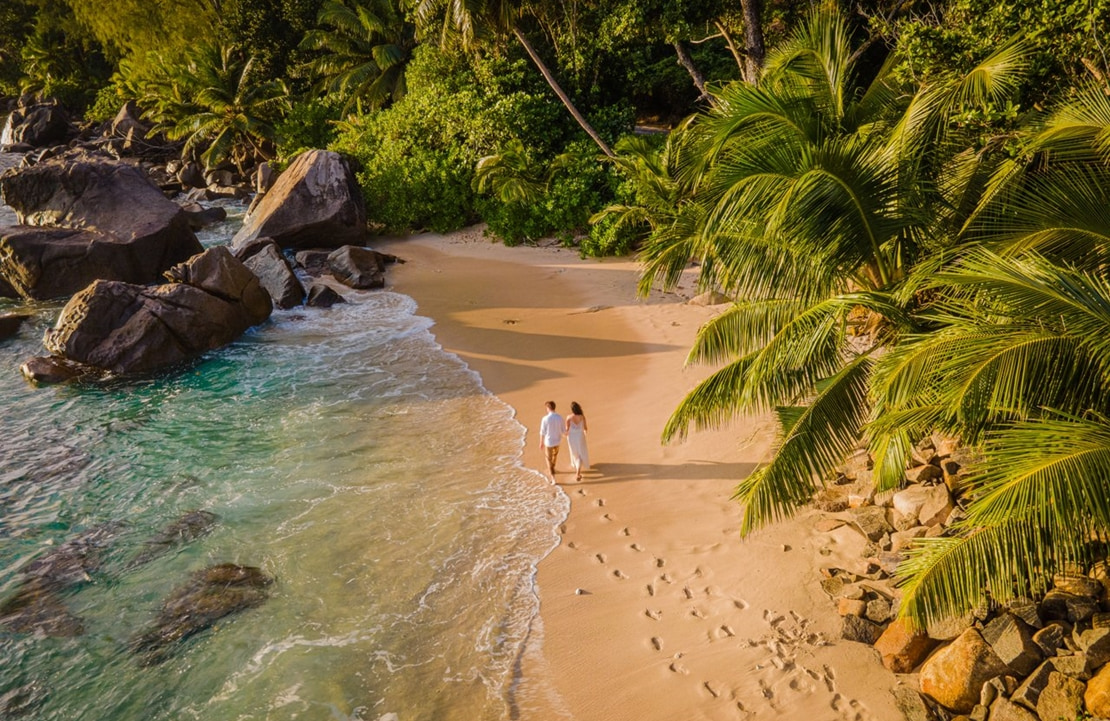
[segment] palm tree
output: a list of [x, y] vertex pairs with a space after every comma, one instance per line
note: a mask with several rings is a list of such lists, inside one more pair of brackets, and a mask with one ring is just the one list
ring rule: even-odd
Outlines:
[[406, 68], [415, 45], [415, 28], [404, 19], [398, 7], [389, 0], [370, 0], [350, 6], [341, 0], [326, 0], [319, 12], [317, 22], [330, 29], [314, 29], [305, 34], [300, 48], [320, 53], [304, 65], [302, 70], [319, 79], [321, 91], [339, 96], [344, 101], [343, 112], [347, 114], [353, 105], [360, 110], [363, 102], [374, 108], [402, 98], [406, 93]]
[[[856, 65], [845, 20], [835, 13], [816, 12], [783, 47], [770, 54], [759, 86], [735, 83], [720, 91], [716, 105], [691, 125], [698, 147], [684, 171], [695, 191], [686, 202], [699, 206], [696, 229], [653, 233], [643, 248], [645, 282], [673, 283], [691, 258], [701, 261], [701, 286], [718, 289], [740, 300], [700, 330], [688, 361], [726, 365], [689, 392], [664, 428], [664, 441], [684, 436], [691, 427], [715, 427], [744, 412], [772, 410], [778, 417], [783, 436], [772, 459], [739, 484], [735, 496], [744, 506], [742, 533], [789, 514], [811, 498], [821, 482], [858, 442], [872, 410], [868, 390], [878, 356], [901, 334], [911, 331], [918, 279], [911, 273], [916, 263], [966, 222], [990, 167], [991, 153], [971, 151], [952, 116], [964, 105], [1001, 99], [1011, 93], [1024, 64], [1020, 46], [1005, 46], [964, 77], [942, 79], [905, 93], [891, 81], [889, 62], [871, 79]], [[853, 318], [870, 315], [870, 333], [857, 333]]]
[[172, 86], [183, 90], [179, 105], [174, 94], [174, 107], [168, 110], [156, 130], [163, 130], [170, 139], [185, 139], [183, 156], [191, 157], [197, 154], [207, 167], [213, 167], [229, 159], [242, 171], [252, 160], [271, 158], [275, 131], [272, 123], [288, 105], [287, 92], [281, 81], [257, 79], [254, 59], [241, 60], [229, 46], [202, 45], [190, 54], [187, 64], [175, 68], [170, 77]]
[[511, 35], [517, 40], [544, 77], [549, 86], [579, 125], [598, 146], [607, 157], [613, 157], [613, 151], [576, 107], [518, 24], [525, 12], [525, 4], [511, 0], [485, 0], [478, 2], [463, 0], [416, 0], [414, 10], [418, 31], [426, 34], [438, 24], [441, 44], [455, 38], [459, 39], [464, 47], [469, 47], [484, 36]]
[[1107, 501], [1110, 481], [1110, 343], [1105, 330], [1110, 322], [1110, 284], [1103, 278], [1110, 247], [1110, 220], [1103, 211], [1109, 202], [1110, 102], [1098, 87], [1081, 93], [1034, 130], [1017, 157], [1002, 164], [962, 232], [968, 251], [931, 279], [938, 298], [922, 315], [932, 332], [908, 339], [880, 361], [873, 390], [879, 409], [869, 431], [877, 439], [940, 429], [984, 446], [985, 461], [965, 492], [966, 517], [953, 526], [951, 537], [926, 541], [898, 571], [905, 581], [902, 612], [919, 624], [964, 612], [990, 599], [1003, 601], [1045, 590], [1055, 571], [1103, 557], [1110, 529]]

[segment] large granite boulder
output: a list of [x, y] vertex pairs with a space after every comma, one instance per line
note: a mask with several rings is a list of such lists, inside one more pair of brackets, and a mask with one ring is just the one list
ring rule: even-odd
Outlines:
[[224, 563], [194, 573], [186, 583], [174, 590], [163, 603], [157, 618], [149, 629], [135, 636], [129, 646], [145, 665], [154, 665], [170, 658], [183, 640], [211, 626], [217, 621], [233, 613], [260, 605], [268, 596], [266, 589], [274, 580], [257, 568]]
[[947, 708], [960, 713], [969, 713], [979, 701], [981, 688], [988, 680], [1011, 672], [976, 629], [968, 629], [953, 642], [932, 655], [921, 668], [919, 680], [921, 692]]
[[297, 157], [281, 175], [259, 204], [248, 213], [242, 228], [233, 238], [232, 245], [237, 248], [259, 237], [271, 237], [283, 248], [336, 248], [346, 245], [362, 245], [367, 237], [366, 213], [360, 189], [349, 164], [337, 153], [321, 150], [310, 150]]
[[134, 167], [114, 163], [59, 159], [0, 176], [0, 189], [6, 202], [14, 208], [22, 225], [0, 229], [0, 275], [19, 295], [36, 300], [72, 295], [97, 279], [144, 284], [158, 281], [162, 272], [204, 250], [190, 228], [187, 215]]
[[8, 117], [3, 128], [0, 132], [0, 152], [6, 152], [16, 147], [26, 147], [37, 148], [65, 142], [74, 129], [68, 114], [60, 104], [53, 102], [34, 103], [22, 100]]
[[97, 281], [73, 297], [63, 309], [54, 328], [45, 332], [44, 345], [51, 354], [89, 366], [119, 374], [146, 373], [161, 370], [193, 359], [208, 351], [229, 343], [250, 327], [267, 320], [272, 310], [270, 297], [253, 274], [223, 246], [212, 248], [167, 272], [168, 285], [148, 287], [114, 281]]

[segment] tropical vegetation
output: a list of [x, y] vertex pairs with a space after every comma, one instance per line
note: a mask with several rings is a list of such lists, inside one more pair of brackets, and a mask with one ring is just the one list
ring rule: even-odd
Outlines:
[[700, 331], [688, 359], [716, 369], [678, 405], [662, 434], [667, 442], [747, 413], [772, 412], [782, 434], [768, 462], [736, 486], [745, 534], [792, 513], [818, 491], [848, 454], [866, 447], [882, 488], [896, 487], [917, 439], [936, 432], [958, 437], [982, 455], [962, 492], [960, 518], [943, 537], [920, 542], [901, 568], [903, 612], [919, 623], [1044, 589], [1055, 570], [1106, 558], [1110, 531], [1110, 347], [1110, 284], [1104, 279], [1110, 247], [1110, 67], [1100, 34], [1110, 17], [1110, 0], [1006, 3], [981, 0], [806, 2], [791, 0], [601, 0], [584, 4], [443, 0], [204, 0], [189, 4], [114, 0], [111, 13], [92, 0], [8, 0], [0, 8], [0, 94], [54, 96], [90, 121], [106, 121], [128, 100], [190, 160], [247, 174], [262, 159], [282, 164], [307, 147], [327, 146], [351, 156], [375, 226], [387, 231], [449, 230], [482, 220], [490, 234], [512, 244], [554, 237], [588, 254], [640, 252], [643, 289], [675, 286], [695, 261], [701, 288], [725, 294], [732, 303]]

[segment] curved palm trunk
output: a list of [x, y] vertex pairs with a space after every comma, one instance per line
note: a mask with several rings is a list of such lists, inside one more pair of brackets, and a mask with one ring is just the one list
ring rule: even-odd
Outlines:
[[522, 45], [542, 74], [549, 85], [581, 127], [594, 141], [603, 152], [610, 158], [614, 158], [615, 154], [578, 110], [564, 91], [523, 33], [515, 25], [511, 28], [515, 37]]

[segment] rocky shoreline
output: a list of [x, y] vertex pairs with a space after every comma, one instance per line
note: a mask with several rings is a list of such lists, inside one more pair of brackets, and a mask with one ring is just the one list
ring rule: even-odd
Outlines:
[[[226, 168], [203, 173], [198, 166], [175, 159], [180, 148], [152, 137], [132, 106], [125, 106], [113, 121], [99, 128], [78, 130], [59, 105], [22, 98], [5, 123], [0, 147], [25, 153], [19, 167], [0, 174], [0, 194], [16, 214], [16, 224], [0, 225], [0, 297], [34, 300], [68, 298], [56, 324], [43, 339], [48, 355], [30, 359], [21, 369], [32, 383], [51, 383], [162, 372], [176, 368], [234, 340], [247, 329], [268, 320], [272, 308], [325, 307], [344, 301], [339, 288], [370, 289], [383, 287], [386, 265], [397, 260], [364, 247], [369, 237], [366, 212], [354, 174], [344, 157], [315, 149], [300, 154], [279, 177], [265, 162], [251, 173], [254, 196], [243, 226], [228, 248], [203, 249], [194, 232], [225, 217], [222, 208], [205, 208], [197, 201], [251, 196], [247, 178]], [[12, 314], [0, 318], [0, 339], [13, 335], [26, 315]]]
[[907, 720], [1036, 721], [1110, 717], [1110, 565], [1105, 562], [1055, 575], [1053, 587], [1038, 599], [1018, 598], [1006, 604], [988, 604], [963, 617], [947, 619], [919, 631], [897, 615], [901, 593], [892, 576], [916, 538], [943, 536], [961, 515], [967, 476], [982, 459], [956, 439], [934, 434], [915, 445], [912, 465], [906, 469], [904, 486], [896, 491], [877, 492], [867, 451], [859, 450], [813, 504], [823, 513], [816, 530], [831, 535], [847, 532], [861, 536], [866, 543], [860, 561], [851, 567], [822, 567], [822, 587], [843, 618], [842, 638], [873, 646], [885, 667], [903, 679], [895, 696]]

